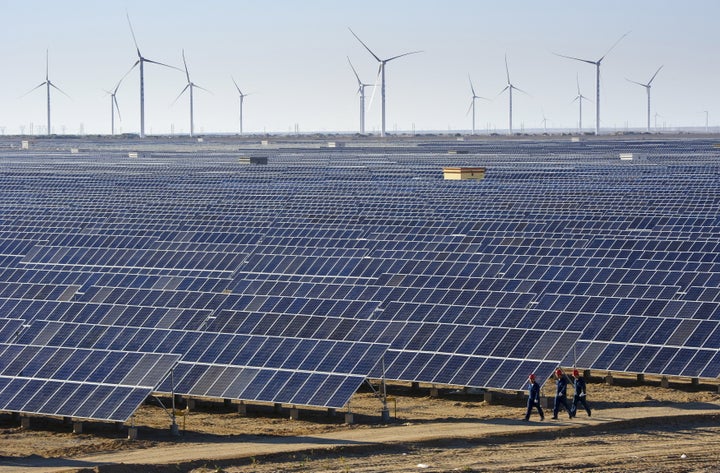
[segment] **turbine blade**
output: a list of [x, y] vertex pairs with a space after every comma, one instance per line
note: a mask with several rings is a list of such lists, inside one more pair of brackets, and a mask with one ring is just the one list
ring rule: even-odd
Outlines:
[[152, 60], [143, 58], [143, 61], [150, 63], [159, 65], [173, 69], [183, 72], [183, 70], [177, 67], [173, 66], [167, 64]]
[[598, 63], [600, 63], [617, 45], [621, 40], [629, 34], [629, 31], [628, 31], [619, 38], [607, 51], [597, 62]]
[[183, 94], [191, 85], [191, 83], [188, 83], [182, 90], [172, 103], [171, 105], [174, 105], [177, 101]]
[[513, 89], [525, 94], [529, 96], [532, 96], [529, 93], [521, 89], [511, 85], [510, 87], [514, 88]]
[[46, 81], [50, 80], [49, 79], [49, 50], [46, 49]]
[[382, 61], [365, 43], [348, 27], [349, 30], [353, 35], [368, 51], [378, 62], [382, 62]]
[[356, 70], [355, 69], [350, 60], [348, 56], [347, 58], [348, 62], [357, 80], [360, 87], [364, 86], [363, 85]]
[[589, 60], [579, 58], [570, 56], [568, 56], [556, 53], [552, 53], [555, 55], [559, 57], [565, 58], [578, 61], [583, 62], [594, 65], [598, 64], [597, 63], [597, 62]]
[[134, 44], [135, 44], [138, 56], [140, 58], [142, 57], [139, 48], [130, 19], [129, 14], [126, 10], [126, 14], [127, 18]]
[[184, 49], [182, 49], [182, 57], [186, 75], [188, 83], [190, 83], [191, 82], [188, 69], [184, 52]]
[[578, 96], [581, 96], [581, 93], [579, 85], [579, 74], [576, 73], [576, 80]]
[[495, 98], [499, 97], [503, 93], [510, 88], [510, 85], [507, 86], [500, 91]]
[[474, 100], [471, 100], [471, 102], [466, 113], [466, 117], [469, 114], [473, 106]]
[[420, 50], [419, 51], [415, 51], [409, 52], [395, 56], [385, 60], [386, 63], [395, 59], [409, 55], [425, 52]]
[[647, 85], [649, 86], [652, 82], [663, 67], [663, 65], [661, 65], [653, 75]]
[[647, 84], [645, 84], [631, 80], [626, 78], [627, 81], [637, 85], [647, 88], [650, 86]]
[[22, 95], [21, 98], [29, 94], [35, 90], [47, 84], [49, 82], [45, 81], [43, 82], [37, 86], [33, 88], [29, 91]]
[[373, 103], [376, 92], [378, 88], [377, 86], [380, 79], [381, 72], [383, 67], [383, 63], [381, 61], [380, 64], [378, 68], [378, 74], [377, 74], [375, 82], [373, 86], [373, 92], [371, 95], [370, 100], [368, 104], [368, 109], [370, 109]]
[[243, 96], [243, 94], [240, 89], [238, 85], [234, 79], [232, 75], [231, 77], [231, 81], [232, 80], [237, 90], [241, 97]]
[[115, 105], [116, 110], [118, 114], [118, 118], [120, 119], [121, 122], [121, 116], [119, 108], [119, 105], [115, 96], [113, 94], [112, 98]]
[[476, 94], [475, 92], [471, 78], [469, 74], [468, 75], [468, 79], [470, 84], [471, 90], [473, 96], [474, 98]]
[[48, 82], [49, 85], [64, 95], [69, 98], [71, 98], [71, 97], [58, 87], [53, 84], [52, 82]]
[[507, 83], [510, 84], [509, 68], [508, 67], [507, 54], [505, 54], [505, 63], [506, 69]]
[[211, 91], [201, 86], [197, 85], [193, 83], [192, 86], [196, 88], [200, 89], [211, 94], [214, 94]]
[[122, 82], [139, 63], [140, 61], [138, 60], [128, 70], [121, 78], [117, 83], [114, 89], [113, 90], [113, 94], [116, 93], [120, 86]]

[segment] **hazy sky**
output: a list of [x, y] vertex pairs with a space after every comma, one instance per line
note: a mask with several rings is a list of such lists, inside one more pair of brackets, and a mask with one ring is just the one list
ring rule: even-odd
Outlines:
[[[8, 134], [47, 124], [45, 88], [23, 95], [45, 80], [45, 50], [49, 48], [50, 80], [72, 98], [52, 93], [52, 117], [54, 132], [78, 133], [82, 122], [86, 133], [110, 133], [110, 103], [102, 89], [111, 89], [137, 59], [126, 17], [129, 12], [142, 54], [150, 59], [182, 67], [181, 51], [184, 47], [192, 81], [212, 92], [195, 91], [195, 132], [232, 132], [238, 129], [239, 99], [230, 78], [232, 74], [245, 93], [244, 127], [246, 132], [288, 132], [297, 125], [301, 131], [358, 131], [359, 102], [356, 81], [345, 59], [349, 55], [364, 82], [375, 82], [377, 63], [348, 30], [350, 26], [380, 58], [419, 49], [425, 52], [390, 62], [387, 68], [387, 129], [392, 130], [470, 130], [468, 73], [472, 77], [477, 94], [493, 100], [477, 103], [477, 129], [507, 129], [507, 95], [497, 96], [506, 84], [504, 56], [507, 52], [512, 83], [529, 94], [514, 93], [514, 128], [541, 128], [544, 113], [549, 127], [569, 129], [577, 127], [576, 73], [584, 96], [595, 98], [594, 66], [553, 56], [552, 52], [596, 60], [625, 32], [631, 32], [602, 63], [601, 124], [605, 128], [645, 127], [646, 96], [644, 88], [627, 82], [626, 78], [646, 83], [661, 64], [665, 66], [652, 84], [653, 114], [659, 113], [658, 126], [704, 126], [706, 109], [712, 126], [720, 122], [720, 58], [716, 50], [720, 40], [720, 4], [717, 0], [549, 1], [490, 1], [369, 0], [353, 3], [339, 0], [189, 1], [0, 0], [4, 19], [0, 34], [0, 126]], [[186, 83], [184, 73], [150, 64], [146, 66], [146, 133], [188, 132], [189, 107], [187, 94], [172, 104]], [[139, 131], [139, 73], [136, 68], [123, 82], [117, 95], [123, 120], [117, 126], [124, 132]], [[367, 112], [366, 131], [380, 129], [380, 97], [379, 90]], [[584, 103], [583, 124], [588, 130], [594, 127], [594, 103]]]

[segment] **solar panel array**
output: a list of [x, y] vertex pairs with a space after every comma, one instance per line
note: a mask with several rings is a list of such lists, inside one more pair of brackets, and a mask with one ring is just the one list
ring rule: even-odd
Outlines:
[[[522, 389], [530, 371], [545, 377], [559, 364], [591, 369], [715, 378], [720, 374], [720, 286], [718, 224], [718, 154], [708, 141], [602, 141], [575, 143], [555, 141], [421, 142], [381, 148], [353, 146], [339, 149], [273, 150], [268, 166], [239, 165], [236, 151], [170, 152], [171, 144], [155, 144], [164, 151], [134, 159], [98, 143], [99, 151], [77, 155], [56, 151], [0, 152], [0, 338], [8, 358], [22, 349], [36, 366], [47, 355], [47, 368], [3, 370], [0, 409], [96, 418], [107, 416], [118, 395], [93, 410], [73, 396], [76, 413], [38, 407], [40, 399], [20, 405], [22, 386], [86, 382], [66, 375], [70, 368], [53, 371], [55, 377], [43, 377], [59, 356], [82, 364], [81, 356], [155, 360], [165, 371], [137, 385], [118, 375], [98, 381], [104, 390], [130, 387], [191, 395], [342, 408], [367, 377], [513, 390]], [[444, 181], [442, 166], [485, 166], [488, 174], [482, 181]], [[619, 152], [635, 152], [634, 161], [619, 161]], [[125, 406], [112, 419], [126, 415], [133, 408]], [[447, 154], [451, 146], [468, 154]]]

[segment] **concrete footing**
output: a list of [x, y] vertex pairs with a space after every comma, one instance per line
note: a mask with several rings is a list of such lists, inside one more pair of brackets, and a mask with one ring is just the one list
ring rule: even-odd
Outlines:
[[232, 400], [230, 399], [223, 399], [223, 403], [224, 407], [229, 408], [232, 406]]
[[20, 419], [21, 430], [22, 429], [29, 429], [30, 427], [30, 417], [25, 416], [21, 416]]
[[344, 423], [348, 425], [350, 425], [354, 424], [354, 416], [352, 412], [346, 412], [344, 418]]
[[194, 410], [196, 407], [196, 400], [192, 398], [189, 398], [185, 401], [187, 402], [187, 406], [189, 410]]
[[237, 411], [238, 415], [242, 416], [246, 416], [247, 414], [247, 405], [242, 401], [241, 400], [239, 404], [237, 404]]
[[381, 419], [382, 423], [388, 423], [390, 420], [390, 414], [389, 409], [385, 408], [381, 410]]
[[669, 380], [666, 376], [662, 376], [660, 384], [662, 388], [669, 388]]
[[327, 412], [328, 417], [335, 417], [337, 413], [336, 409], [334, 408], [329, 408], [328, 407]]
[[437, 398], [439, 397], [439, 389], [436, 387], [434, 386], [430, 388], [430, 397]]
[[485, 391], [484, 394], [484, 402], [491, 405], [493, 396], [491, 391]]
[[416, 391], [420, 389], [420, 387], [419, 382], [412, 382], [411, 385], [411, 389], [414, 391]]
[[637, 374], [637, 381], [640, 383], [644, 383], [645, 381], [645, 375], [643, 374]]
[[79, 421], [74, 421], [73, 424], [73, 434], [82, 434], [83, 428], [83, 422]]
[[608, 373], [605, 377], [605, 383], [609, 385], [613, 385], [613, 381], [614, 383], [613, 377], [611, 373]]
[[277, 414], [278, 413], [280, 413], [282, 408], [282, 404], [280, 403], [274, 403], [273, 408], [273, 412]]
[[299, 418], [299, 409], [294, 407], [290, 409], [290, 414], [289, 418], [292, 420], [298, 420]]
[[699, 386], [700, 382], [699, 378], [691, 378], [691, 385], [694, 386]]
[[137, 427], [129, 427], [128, 430], [128, 435], [127, 439], [130, 440], [136, 440], [138, 435], [138, 431]]

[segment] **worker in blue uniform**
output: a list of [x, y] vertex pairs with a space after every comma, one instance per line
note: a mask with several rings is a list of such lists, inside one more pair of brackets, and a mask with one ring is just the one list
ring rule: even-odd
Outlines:
[[528, 421], [530, 417], [532, 409], [535, 407], [540, 415], [540, 420], [543, 421], [544, 419], [544, 414], [542, 409], [540, 405], [540, 385], [536, 381], [534, 374], [530, 374], [528, 379], [529, 381], [529, 394], [526, 414], [524, 420]]
[[574, 394], [570, 414], [571, 418], [576, 416], [577, 408], [579, 403], [581, 403], [585, 409], [589, 418], [591, 415], [591, 410], [587, 402], [586, 393], [586, 384], [582, 376], [580, 376], [578, 369], [574, 369], [572, 374], [574, 379], [573, 386], [574, 384]]
[[568, 412], [569, 418], [573, 417], [570, 407], [567, 400], [567, 388], [568, 380], [561, 369], [559, 368], [555, 370], [556, 384], [556, 392], [554, 402], [553, 417], [551, 418], [557, 420], [560, 407], [563, 407]]

